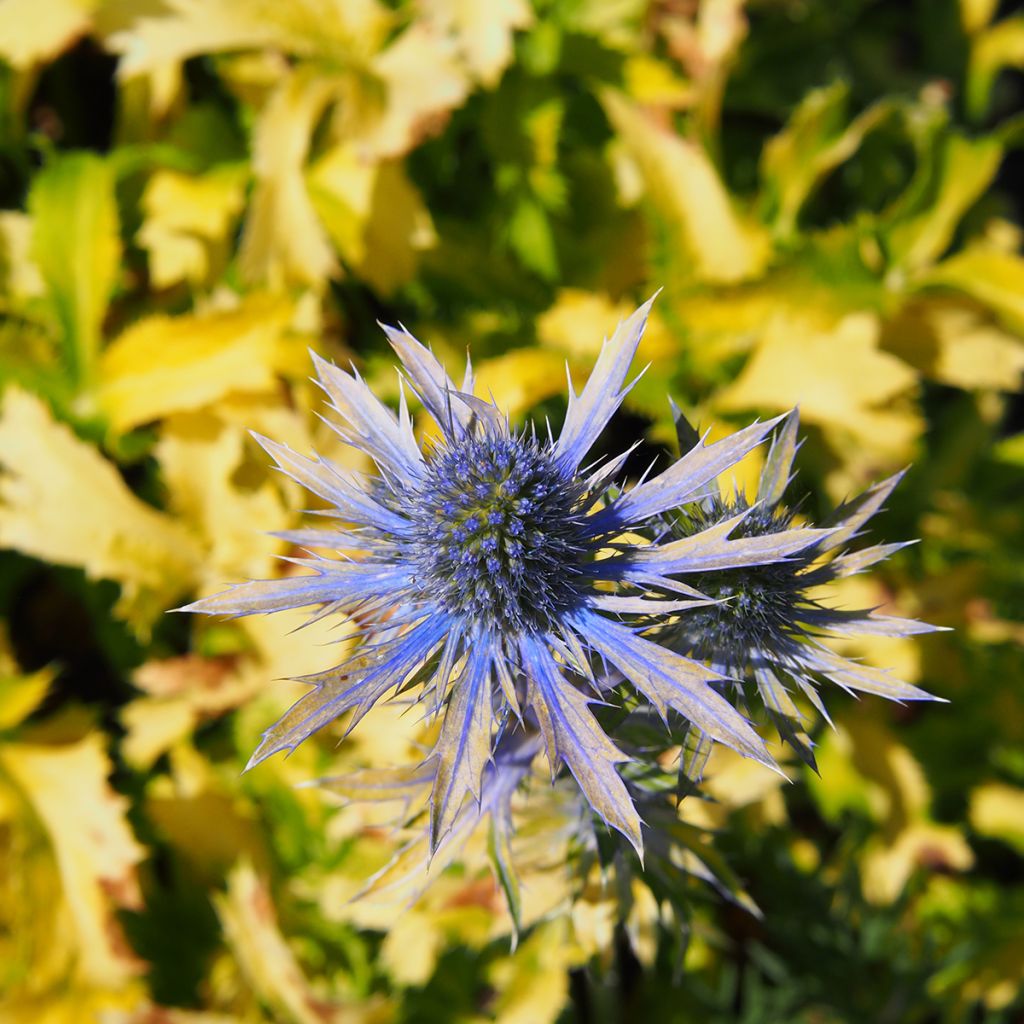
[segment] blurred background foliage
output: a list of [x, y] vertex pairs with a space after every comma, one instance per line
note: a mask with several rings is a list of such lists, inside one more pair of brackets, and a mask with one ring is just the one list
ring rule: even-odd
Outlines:
[[[1024, 259], [1021, 255], [1024, 17], [993, 0], [414, 0], [1, 0], [0, 14], [0, 608], [0, 1019], [6, 1024], [226, 1024], [230, 1022], [549, 1021], [935, 1022], [1024, 1020], [1024, 438], [1018, 389], [1024, 364]], [[321, 775], [415, 758], [419, 736], [398, 712], [382, 708], [339, 748], [338, 729], [244, 776], [240, 772], [260, 730], [292, 701], [293, 686], [276, 680], [333, 665], [345, 634], [324, 625], [292, 635], [280, 616], [213, 625], [163, 613], [230, 580], [276, 574], [284, 546], [264, 533], [296, 526], [304, 499], [255, 450], [248, 428], [352, 462], [318, 420], [306, 348], [358, 366], [381, 393], [397, 396], [393, 365], [374, 320], [402, 321], [454, 366], [471, 343], [481, 385], [519, 417], [562, 417], [566, 364], [583, 373], [619, 317], [663, 286], [640, 356], [652, 365], [618, 418], [612, 448], [647, 437], [629, 470], [638, 473], [673, 437], [666, 392], [713, 434], [798, 403], [809, 437], [797, 462], [810, 513], [911, 462], [878, 532], [888, 540], [922, 537], [872, 580], [849, 580], [850, 606], [884, 605], [955, 629], [934, 637], [864, 642], [850, 649], [953, 702], [908, 708], [833, 699], [836, 727], [818, 735], [821, 778], [793, 763], [790, 784], [718, 748], [702, 796], [683, 802], [685, 822], [715, 835], [705, 857], [746, 891], [731, 902], [695, 891], [684, 927], [669, 927], [649, 889], [612, 893], [596, 873], [580, 886], [565, 872], [563, 800], [549, 790], [546, 822], [521, 829], [525, 928], [517, 947], [479, 836], [430, 885], [386, 900], [351, 899], [402, 843], [375, 807], [295, 785]]]

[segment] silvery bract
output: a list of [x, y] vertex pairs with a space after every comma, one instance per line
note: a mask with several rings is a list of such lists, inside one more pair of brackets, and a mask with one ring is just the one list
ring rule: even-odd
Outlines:
[[667, 469], [632, 487], [610, 491], [629, 454], [583, 469], [587, 454], [630, 388], [625, 382], [649, 313], [650, 301], [630, 316], [604, 344], [591, 377], [579, 395], [570, 390], [567, 415], [559, 438], [538, 438], [534, 430], [514, 431], [498, 407], [474, 396], [471, 367], [457, 388], [436, 358], [404, 329], [385, 328], [411, 386], [439, 428], [440, 438], [421, 447], [416, 441], [403, 391], [397, 416], [379, 401], [361, 378], [316, 358], [318, 378], [341, 422], [332, 426], [345, 441], [371, 456], [378, 472], [369, 478], [259, 437], [282, 471], [329, 504], [337, 529], [291, 531], [285, 538], [321, 553], [294, 561], [309, 573], [246, 583], [188, 606], [189, 611], [236, 616], [318, 605], [314, 617], [341, 612], [374, 624], [352, 657], [336, 668], [304, 679], [312, 688], [265, 735], [249, 764], [295, 746], [343, 713], [351, 712], [349, 729], [387, 693], [410, 691], [443, 718], [435, 750], [430, 845], [439, 844], [470, 794], [479, 799], [486, 766], [503, 731], [540, 732], [553, 770], [564, 761], [599, 817], [641, 849], [641, 821], [616, 766], [628, 757], [601, 728], [588, 706], [606, 697], [596, 663], [612, 668], [664, 718], [672, 709], [709, 737], [765, 764], [773, 764], [758, 733], [713, 684], [724, 682], [716, 669], [650, 639], [652, 619], [706, 607], [706, 596], [679, 578], [769, 563], [807, 550], [824, 538], [821, 531], [792, 528], [736, 538], [721, 526], [662, 544], [635, 532], [706, 493], [709, 485], [769, 435], [779, 419], [756, 424], [712, 445], [697, 444]]
[[[678, 618], [658, 632], [660, 641], [710, 665], [718, 675], [735, 681], [728, 689], [743, 702], [746, 691], [755, 692], [783, 737], [813, 769], [815, 763], [805, 719], [790, 695], [798, 690], [827, 721], [828, 716], [818, 691], [819, 681], [828, 680], [849, 692], [862, 691], [898, 701], [939, 699], [883, 670], [844, 657], [829, 647], [829, 638], [869, 635], [898, 637], [933, 631], [938, 627], [912, 620], [878, 614], [872, 609], [844, 609], [831, 606], [828, 585], [884, 560], [907, 543], [851, 547], [893, 491], [903, 474], [898, 474], [875, 485], [836, 509], [811, 545], [769, 565], [738, 567], [714, 574], [680, 568], [678, 580], [717, 600]], [[679, 546], [701, 545], [716, 536], [756, 539], [792, 535], [794, 511], [783, 502], [798, 445], [798, 415], [796, 409], [780, 422], [759, 480], [756, 498], [752, 503], [739, 494], [725, 500], [723, 487], [673, 514], [669, 530]], [[714, 739], [693, 721], [684, 752], [684, 769], [691, 779], [699, 778]], [[698, 435], [677, 410], [676, 421], [681, 449], [691, 446]]]

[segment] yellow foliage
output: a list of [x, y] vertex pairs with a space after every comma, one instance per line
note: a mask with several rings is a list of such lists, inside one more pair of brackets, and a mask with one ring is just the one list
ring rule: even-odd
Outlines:
[[808, 324], [798, 318], [780, 313], [768, 323], [762, 340], [735, 381], [720, 392], [715, 402], [718, 409], [734, 411], [761, 409], [782, 411], [799, 405], [802, 418], [841, 436], [849, 434], [875, 451], [903, 454], [922, 427], [917, 413], [892, 409], [888, 404], [914, 387], [916, 374], [900, 360], [879, 349], [879, 324], [877, 318], [867, 313], [845, 316], [830, 332]]
[[0, 7], [0, 56], [16, 69], [30, 69], [33, 65], [52, 59], [91, 27], [91, 15], [100, 0], [47, 0], [41, 5], [38, 0], [6, 0]]
[[649, 200], [669, 225], [679, 231], [689, 250], [697, 279], [714, 283], [734, 283], [758, 276], [765, 268], [770, 252], [769, 239], [764, 229], [735, 210], [730, 197], [707, 154], [698, 144], [659, 127], [621, 95], [608, 91], [601, 96], [608, 115], [641, 173]]
[[270, 893], [250, 865], [242, 861], [229, 875], [227, 893], [216, 900], [217, 910], [229, 945], [244, 980], [282, 1019], [300, 1024], [368, 1024], [386, 1019], [383, 1004], [378, 1000], [370, 1000], [359, 1006], [342, 1004], [315, 990], [304, 974], [285, 938], [280, 931]]
[[5, 473], [0, 478], [0, 545], [60, 564], [82, 567], [91, 578], [116, 580], [123, 588], [117, 611], [141, 629], [195, 583], [199, 567], [199, 550], [185, 529], [167, 515], [149, 507], [131, 493], [117, 472], [92, 446], [76, 438], [67, 427], [55, 421], [42, 401], [12, 387], [4, 394], [0, 428], [0, 451]]
[[283, 336], [293, 311], [290, 303], [253, 294], [234, 309], [177, 317], [151, 316], [131, 326], [103, 352], [99, 402], [114, 429], [122, 432], [173, 413], [198, 409], [235, 392], [270, 392], [275, 386]]
[[114, 915], [115, 908], [138, 904], [136, 866], [144, 854], [126, 822], [127, 799], [115, 794], [107, 782], [111, 767], [101, 736], [93, 734], [67, 745], [10, 744], [0, 747], [0, 768], [14, 781], [46, 831], [60, 874], [60, 899], [65, 903], [75, 937], [77, 977], [87, 984], [114, 987], [125, 983], [141, 967], [127, 948]]
[[141, 202], [145, 220], [137, 235], [139, 243], [148, 251], [150, 277], [155, 288], [166, 288], [181, 281], [202, 284], [209, 280], [211, 271], [225, 263], [232, 225], [242, 210], [247, 168], [223, 165], [203, 174], [191, 175], [165, 169], [156, 171], [148, 181]]
[[512, 59], [514, 30], [527, 28], [534, 22], [534, 15], [528, 0], [494, 0], [486, 4], [473, 0], [425, 0], [422, 7], [427, 19], [437, 25], [440, 30], [454, 35], [462, 59], [476, 80], [488, 88], [495, 86], [501, 75]]
[[972, 792], [968, 817], [971, 827], [980, 834], [1002, 840], [1020, 851], [1024, 851], [1024, 789], [994, 782], [985, 784]]

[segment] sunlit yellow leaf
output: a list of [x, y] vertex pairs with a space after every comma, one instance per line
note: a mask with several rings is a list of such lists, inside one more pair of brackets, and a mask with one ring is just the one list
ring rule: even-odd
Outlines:
[[993, 136], [970, 139], [951, 132], [944, 138], [936, 173], [935, 196], [925, 209], [907, 221], [897, 224], [889, 234], [887, 242], [893, 265], [911, 272], [928, 265], [943, 255], [951, 243], [955, 231], [965, 212], [985, 192], [999, 168], [1004, 150], [1002, 141]]
[[148, 251], [150, 278], [156, 288], [165, 288], [183, 280], [201, 284], [206, 280], [212, 268], [224, 264], [232, 224], [242, 209], [246, 174], [244, 167], [219, 167], [200, 175], [189, 175], [166, 169], [158, 170], [148, 181], [141, 201], [145, 220], [137, 235], [139, 243]]
[[63, 899], [67, 902], [78, 945], [77, 970], [81, 978], [97, 985], [119, 985], [135, 974], [140, 967], [120, 934], [114, 914], [116, 906], [135, 906], [138, 902], [136, 866], [144, 855], [125, 820], [127, 801], [112, 790], [107, 781], [112, 768], [100, 735], [89, 735], [75, 743], [58, 746], [10, 745], [0, 747], [0, 767], [12, 777], [46, 829], [60, 872]]
[[217, 910], [230, 948], [247, 983], [275, 1011], [275, 1019], [293, 1021], [297, 1024], [359, 1024], [382, 1019], [382, 1004], [377, 1000], [368, 1000], [359, 1006], [346, 1006], [330, 999], [326, 994], [314, 991], [279, 928], [270, 893], [251, 866], [242, 862], [230, 874], [227, 893], [216, 900]]
[[99, 0], [46, 0], [41, 4], [36, 0], [5, 0], [0, 6], [0, 56], [15, 68], [24, 69], [53, 58], [74, 42], [77, 37], [86, 33], [90, 29], [92, 12]]
[[55, 675], [53, 669], [45, 668], [31, 674], [21, 675], [11, 670], [15, 667], [4, 665], [4, 659], [0, 658], [0, 730], [8, 729], [18, 724], [32, 712], [45, 698]]
[[379, 164], [362, 156], [354, 145], [342, 144], [331, 148], [310, 167], [307, 177], [310, 198], [332, 242], [342, 259], [349, 265], [359, 265], [363, 260], [366, 252], [365, 231], [372, 210]]
[[82, 567], [90, 577], [113, 579], [122, 584], [122, 596], [117, 610], [141, 627], [192, 586], [198, 570], [199, 552], [193, 540], [181, 526], [133, 496], [116, 470], [89, 445], [75, 437], [65, 425], [56, 423], [41, 400], [10, 387], [4, 395], [0, 429], [0, 456], [5, 472], [0, 478], [0, 545], [60, 564]]
[[1019, 68], [1024, 66], [1024, 16], [1007, 17], [979, 31], [971, 41], [967, 73], [966, 102], [969, 112], [979, 120], [987, 110], [996, 76], [1005, 68]]
[[437, 126], [437, 120], [462, 103], [468, 93], [469, 81], [457, 62], [453, 42], [421, 23], [414, 23], [373, 60], [373, 72], [380, 77], [386, 90], [383, 109], [375, 122], [359, 135], [359, 145], [379, 158], [401, 156]]
[[552, 396], [564, 393], [566, 380], [565, 359], [558, 354], [541, 349], [516, 349], [483, 361], [477, 367], [476, 394], [488, 399], [493, 395], [497, 405], [514, 419], [519, 419], [534, 406]]
[[275, 387], [278, 346], [293, 309], [290, 303], [256, 295], [248, 297], [236, 310], [172, 317], [158, 315], [139, 321], [116, 339], [102, 355], [100, 403], [114, 429], [120, 432], [176, 412], [198, 409], [230, 393], [240, 391], [268, 392]]
[[285, 506], [278, 475], [246, 465], [246, 459], [256, 457], [245, 431], [235, 424], [225, 424], [207, 413], [174, 416], [166, 425], [155, 452], [168, 490], [168, 505], [201, 541], [204, 549], [203, 576], [213, 587], [240, 578], [264, 578], [280, 570], [273, 556], [282, 552], [283, 543], [267, 534], [292, 526], [294, 513]]
[[496, 1024], [548, 1024], [558, 1018], [568, 999], [569, 948], [566, 921], [562, 918], [541, 925], [512, 953], [493, 964], [489, 972], [489, 978], [497, 993], [492, 1010]]
[[680, 234], [693, 261], [696, 277], [709, 282], [732, 283], [755, 277], [763, 271], [770, 254], [769, 240], [763, 227], [738, 212], [708, 155], [698, 144], [657, 126], [644, 113], [618, 94], [608, 91], [601, 96], [611, 121], [640, 169], [651, 204]]
[[[627, 319], [636, 306], [628, 301], [615, 302], [602, 293], [568, 288], [559, 291], [554, 305], [537, 318], [537, 339], [544, 345], [565, 353], [574, 361], [588, 367], [599, 354], [603, 342], [618, 322]], [[654, 362], [670, 358], [677, 354], [677, 346], [656, 310], [650, 316], [636, 356], [635, 371], [639, 372], [647, 362]]]
[[763, 150], [761, 166], [762, 177], [775, 202], [775, 228], [785, 236], [795, 228], [798, 214], [808, 197], [825, 176], [855, 153], [866, 135], [890, 116], [896, 105], [888, 100], [876, 103], [851, 121], [847, 121], [846, 113], [849, 88], [845, 83], [837, 82], [832, 85], [811, 91], [802, 101], [782, 131], [767, 142]]
[[624, 69], [626, 92], [641, 105], [685, 108], [693, 103], [695, 94], [694, 86], [677, 75], [667, 63], [647, 53], [637, 53], [627, 59]]
[[981, 246], [974, 246], [954, 255], [932, 269], [919, 280], [924, 285], [941, 285], [963, 292], [989, 307], [1010, 329], [1024, 334], [1024, 258], [1015, 254]]
[[1019, 851], [1024, 853], [1024, 789], [994, 782], [982, 785], [971, 793], [968, 817], [972, 828], [982, 835], [1002, 840]]
[[255, 2], [251, 0], [170, 0], [151, 9], [140, 5], [134, 21], [108, 39], [112, 49], [123, 56], [118, 73], [123, 77], [132, 77], [204, 54], [277, 47], [302, 56], [320, 53], [347, 59], [378, 47], [390, 23], [390, 14], [375, 0], [293, 0], [286, 4]]
[[993, 389], [1012, 392], [1018, 388], [1024, 368], [1024, 341], [1004, 331], [976, 308], [972, 303], [937, 297], [924, 303], [911, 303], [885, 327], [885, 347], [928, 376], [953, 386], [968, 389]]
[[876, 839], [865, 852], [861, 867], [864, 892], [867, 899], [874, 903], [887, 904], [897, 899], [913, 872], [918, 869], [946, 871], [967, 871], [973, 866], [974, 857], [970, 847], [957, 827], [918, 821], [903, 829], [891, 845]]
[[917, 376], [904, 362], [878, 349], [879, 325], [876, 318], [868, 314], [847, 315], [831, 331], [814, 328], [796, 317], [779, 314], [770, 321], [760, 342], [735, 382], [717, 396], [716, 406], [723, 410], [764, 409], [782, 411], [799, 405], [802, 419], [869, 442], [872, 448], [899, 452], [919, 428], [916, 418], [908, 412], [903, 419], [886, 405], [913, 387]]
[[335, 84], [331, 79], [304, 74], [300, 71], [289, 74], [276, 89], [259, 116], [253, 135], [253, 170], [256, 182], [243, 235], [240, 257], [244, 273], [251, 280], [278, 288], [291, 281], [320, 288], [337, 267], [327, 235], [317, 216], [306, 187], [304, 172], [313, 128], [334, 97]]
[[358, 273], [383, 295], [389, 295], [414, 277], [420, 252], [433, 247], [437, 240], [431, 218], [418, 192], [397, 161], [386, 161], [380, 165], [375, 179], [369, 216], [365, 224], [362, 255], [355, 265]]
[[38, 297], [45, 293], [45, 284], [38, 268], [31, 255], [33, 228], [32, 218], [26, 214], [15, 211], [1, 211], [0, 216], [0, 281], [8, 294], [21, 297]]
[[421, 6], [427, 16], [441, 31], [453, 33], [463, 59], [475, 78], [488, 89], [496, 85], [502, 73], [513, 58], [513, 31], [529, 27], [535, 18], [527, 0], [493, 0], [485, 5], [475, 0], [426, 0]]

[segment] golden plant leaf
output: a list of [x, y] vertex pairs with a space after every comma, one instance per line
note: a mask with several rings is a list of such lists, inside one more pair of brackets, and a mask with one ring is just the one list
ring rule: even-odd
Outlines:
[[320, 222], [306, 186], [305, 169], [313, 127], [335, 97], [337, 84], [333, 79], [305, 74], [300, 70], [290, 73], [276, 88], [259, 116], [253, 133], [253, 170], [256, 181], [241, 242], [240, 259], [245, 277], [278, 288], [293, 282], [321, 288], [338, 267], [325, 229]]
[[148, 181], [141, 202], [145, 219], [136, 236], [139, 244], [148, 251], [150, 278], [155, 288], [162, 289], [182, 281], [201, 283], [207, 280], [212, 268], [224, 263], [232, 226], [243, 207], [247, 168], [239, 166], [223, 166], [201, 174], [191, 175], [167, 169], [157, 170]]
[[385, 96], [380, 115], [357, 134], [358, 144], [366, 153], [380, 159], [402, 155], [438, 127], [441, 118], [464, 101], [469, 91], [469, 80], [457, 61], [454, 43], [421, 22], [416, 22], [399, 35], [394, 42], [374, 58], [371, 68], [384, 84]]
[[985, 305], [1012, 330], [1024, 334], [1024, 256], [977, 244], [957, 253], [931, 269], [918, 280], [921, 286], [939, 285], [962, 292]]
[[125, 818], [128, 801], [113, 791], [107, 782], [112, 767], [100, 734], [91, 734], [76, 742], [58, 746], [11, 744], [0, 747], [0, 766], [16, 783], [47, 832], [60, 873], [62, 891], [77, 938], [77, 973], [87, 983], [109, 986], [123, 984], [141, 968], [127, 946], [114, 915], [115, 907], [137, 907], [139, 899], [136, 866], [145, 853], [134, 837]]
[[850, 434], [877, 450], [899, 452], [921, 427], [917, 416], [913, 412], [900, 413], [889, 407], [894, 400], [910, 390], [917, 381], [913, 370], [894, 356], [879, 349], [879, 322], [872, 314], [851, 314], [841, 319], [831, 331], [808, 323], [798, 316], [779, 314], [767, 324], [764, 335], [736, 380], [716, 396], [716, 409], [727, 411], [759, 409], [783, 411], [799, 405], [802, 418], [838, 434]]
[[41, 4], [36, 0], [6, 0], [0, 7], [0, 56], [16, 69], [23, 70], [52, 59], [90, 30], [93, 12], [100, 0], [46, 0]]
[[1001, 840], [1020, 852], [1024, 852], [1024, 789], [997, 782], [983, 784], [971, 793], [968, 817], [971, 827], [982, 835]]
[[427, 19], [441, 31], [454, 35], [461, 57], [477, 81], [487, 88], [494, 87], [513, 57], [513, 38], [515, 30], [528, 28], [534, 21], [534, 14], [528, 0], [493, 0], [485, 5], [474, 0], [425, 0], [421, 7]]
[[113, 428], [120, 432], [177, 412], [199, 409], [234, 392], [271, 392], [276, 386], [276, 368], [283, 336], [293, 311], [290, 302], [252, 294], [235, 309], [174, 317], [155, 315], [133, 324], [104, 351], [101, 365], [99, 401]]
[[251, 866], [241, 861], [229, 875], [227, 893], [214, 899], [227, 942], [247, 983], [275, 1012], [276, 1019], [292, 1021], [296, 1024], [360, 1024], [383, 1020], [384, 1005], [379, 1000], [371, 999], [358, 1006], [342, 1005], [314, 992], [279, 927], [270, 892]]
[[738, 211], [705, 150], [696, 143], [658, 126], [645, 113], [619, 94], [609, 90], [602, 93], [601, 99], [612, 123], [640, 170], [651, 205], [680, 235], [688, 250], [698, 280], [719, 283], [733, 283], [757, 277], [764, 271], [770, 254], [770, 244], [766, 229]]
[[123, 588], [117, 611], [141, 630], [174, 599], [194, 586], [199, 568], [199, 549], [185, 528], [132, 495], [113, 465], [54, 418], [40, 399], [11, 387], [4, 394], [0, 426], [0, 450], [4, 471], [0, 479], [0, 545], [52, 562], [83, 568], [91, 578], [116, 580]]

